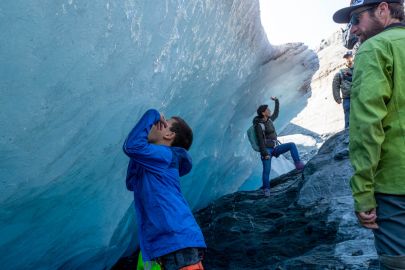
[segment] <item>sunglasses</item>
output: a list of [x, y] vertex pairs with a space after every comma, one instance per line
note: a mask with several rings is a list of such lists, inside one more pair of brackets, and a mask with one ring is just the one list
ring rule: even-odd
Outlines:
[[374, 6], [372, 7], [370, 7], [359, 12], [355, 13], [351, 15], [350, 22], [348, 22], [352, 25], [358, 25], [360, 22], [360, 15], [366, 11], [376, 8]]

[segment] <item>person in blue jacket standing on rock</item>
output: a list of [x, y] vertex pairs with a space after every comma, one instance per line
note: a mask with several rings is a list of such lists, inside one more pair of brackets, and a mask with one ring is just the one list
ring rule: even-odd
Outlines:
[[203, 235], [180, 189], [180, 177], [189, 173], [192, 167], [191, 158], [187, 151], [192, 144], [193, 134], [191, 129], [184, 120], [179, 117], [173, 117], [167, 121], [157, 110], [149, 109], [141, 118], [129, 134], [123, 146], [124, 153], [130, 158], [127, 172], [126, 183], [128, 190], [133, 190], [140, 245], [144, 261], [157, 261], [166, 270], [189, 269], [202, 270], [202, 252], [206, 247]]
[[300, 159], [296, 145], [293, 143], [280, 144], [277, 139], [277, 134], [273, 122], [278, 117], [279, 111], [279, 100], [275, 97], [270, 97], [275, 103], [274, 113], [271, 112], [267, 105], [260, 105], [257, 110], [257, 116], [253, 120], [253, 126], [254, 126], [261, 155], [261, 159], [263, 164], [263, 170], [262, 177], [264, 194], [266, 197], [270, 196], [270, 182], [271, 160], [272, 156], [278, 157], [279, 155], [289, 151], [294, 161], [296, 169], [302, 171], [304, 168], [304, 163]]

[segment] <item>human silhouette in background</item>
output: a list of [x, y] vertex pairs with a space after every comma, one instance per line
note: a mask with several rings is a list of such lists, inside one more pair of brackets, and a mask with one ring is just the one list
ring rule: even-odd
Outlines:
[[373, 229], [376, 249], [380, 259], [381, 269], [405, 269], [405, 25], [400, 22], [404, 20], [404, 0], [389, 0], [385, 1], [369, 0], [357, 0], [352, 2], [351, 6], [337, 11], [332, 18], [338, 23], [351, 23], [351, 32], [356, 35], [362, 43], [356, 54], [356, 61], [351, 92], [351, 106], [349, 136], [350, 140], [349, 147], [351, 161], [355, 171], [351, 181], [351, 186], [354, 198], [354, 206], [358, 220], [364, 227]]
[[336, 102], [343, 105], [344, 116], [345, 124], [345, 128], [349, 127], [350, 103], [350, 96], [352, 80], [353, 68], [353, 56], [351, 51], [349, 51], [344, 54], [343, 58], [346, 59], [346, 68], [340, 69], [338, 73], [336, 73], [333, 80], [332, 87], [333, 96]]
[[134, 193], [134, 198], [140, 245], [144, 262], [155, 261], [159, 263], [164, 270], [202, 270], [202, 252], [206, 247], [201, 230], [180, 190], [180, 177], [189, 173], [192, 167], [192, 161], [187, 151], [191, 146], [193, 138], [192, 130], [182, 118], [176, 117], [167, 120], [158, 111], [151, 109], [144, 114], [129, 134], [123, 146], [124, 153], [130, 158], [127, 172], [126, 183], [128, 189]]
[[300, 159], [296, 145], [293, 143], [280, 144], [277, 139], [277, 134], [273, 123], [279, 115], [279, 101], [275, 96], [270, 98], [276, 103], [273, 115], [267, 105], [262, 105], [257, 108], [257, 116], [253, 119], [253, 123], [259, 147], [263, 166], [262, 181], [263, 183], [262, 188], [266, 197], [270, 196], [270, 182], [271, 160], [272, 156], [278, 157], [279, 155], [289, 151], [294, 161], [296, 169], [303, 170], [305, 164]]

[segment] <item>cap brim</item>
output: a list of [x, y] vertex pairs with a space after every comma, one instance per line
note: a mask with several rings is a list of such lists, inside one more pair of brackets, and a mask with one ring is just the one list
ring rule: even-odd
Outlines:
[[349, 23], [350, 19], [350, 14], [355, 10], [359, 8], [359, 6], [350, 6], [352, 7], [348, 7], [338, 10], [333, 16], [333, 18], [334, 22], [339, 23]]
[[376, 4], [380, 4], [381, 2], [394, 3], [403, 3], [403, 0], [384, 0], [386, 1], [378, 0], [370, 0], [366, 1], [362, 1], [361, 4], [356, 5], [344, 8], [337, 11], [333, 16], [333, 20], [337, 23], [349, 23], [350, 19], [350, 16], [353, 11], [364, 6], [367, 6]]

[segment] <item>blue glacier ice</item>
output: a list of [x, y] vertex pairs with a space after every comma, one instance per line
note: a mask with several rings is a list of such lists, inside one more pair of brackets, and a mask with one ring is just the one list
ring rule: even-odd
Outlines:
[[[260, 187], [260, 161], [257, 154], [251, 150], [245, 134], [258, 105], [270, 102], [269, 96], [278, 96], [281, 101], [281, 114], [275, 125], [280, 130], [306, 106], [311, 77], [317, 68], [317, 56], [302, 44], [292, 44], [276, 47], [270, 45], [261, 25], [258, 0], [167, 0], [163, 1], [129, 0], [118, 1], [48, 0], [27, 1], [17, 0], [1, 0], [0, 5], [0, 128], [0, 264], [2, 269], [108, 269], [118, 258], [134, 249], [136, 244], [132, 199], [124, 184], [127, 160], [121, 149], [123, 141], [132, 127], [145, 110], [154, 107], [168, 115], [182, 115], [194, 129], [195, 139], [191, 152], [194, 164], [193, 172], [182, 180], [183, 190], [193, 210], [202, 207], [217, 197], [241, 189]], [[290, 161], [278, 159], [273, 162], [273, 176], [292, 168]]]

